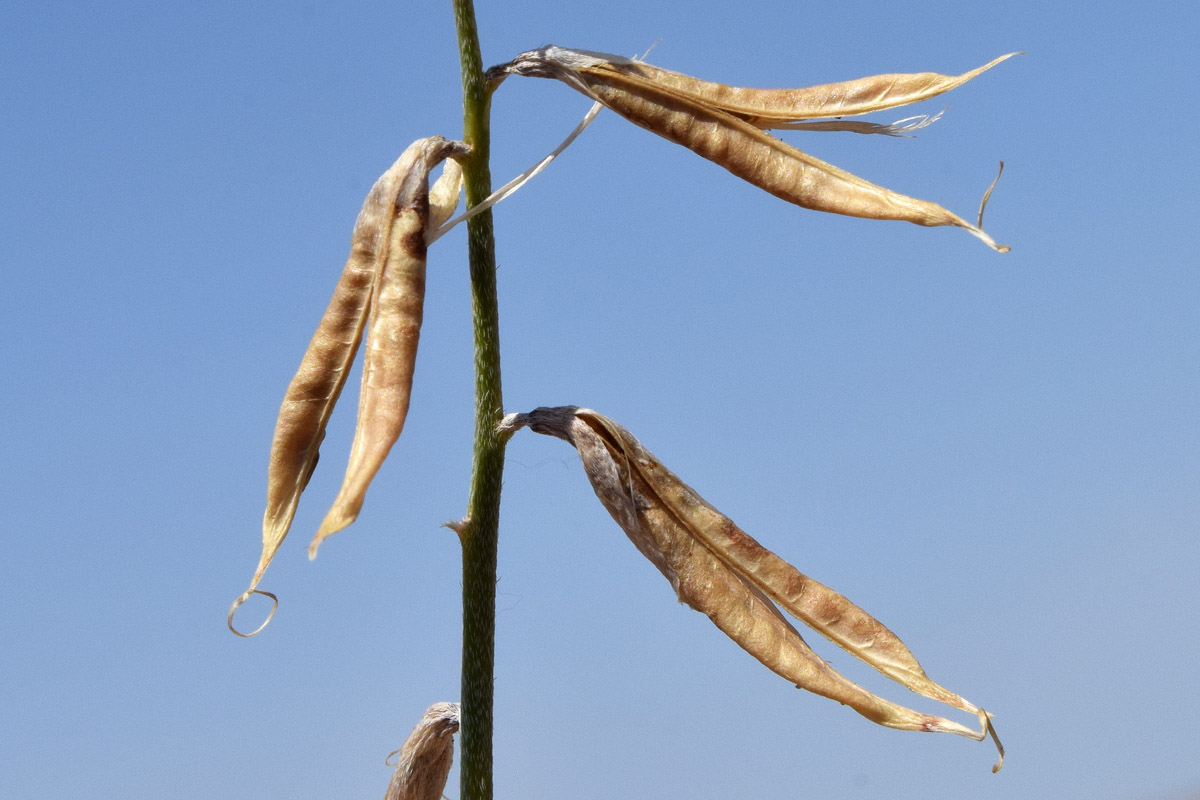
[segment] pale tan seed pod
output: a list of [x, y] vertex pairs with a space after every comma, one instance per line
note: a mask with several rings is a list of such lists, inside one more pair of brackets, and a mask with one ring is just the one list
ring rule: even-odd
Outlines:
[[399, 756], [395, 770], [385, 796], [385, 800], [440, 800], [452, 765], [454, 747], [453, 736], [459, 729], [460, 708], [457, 703], [437, 703], [430, 706], [398, 752]]
[[[509, 432], [526, 425], [540, 433], [560, 437], [575, 445], [597, 496], [634, 544], [670, 581], [680, 601], [707, 615], [720, 629], [768, 668], [802, 688], [845, 704], [879, 725], [905, 730], [948, 732], [979, 740], [993, 732], [987, 713], [929, 679], [911, 652], [888, 628], [842, 595], [804, 575], [754, 540], [673, 474], [620, 425], [591, 410], [560, 406], [506, 417], [502, 427]], [[978, 715], [981, 730], [976, 731], [947, 719], [901, 707], [844, 678], [809, 647], [775, 604], [855, 656], [917, 693]]]
[[[363, 204], [353, 229], [350, 254], [326, 311], [287, 390], [278, 416], [269, 459], [266, 508], [264, 513], [262, 554], [248, 589], [231, 606], [227, 622], [231, 631], [241, 636], [254, 635], [269, 622], [270, 616], [249, 635], [236, 630], [231, 622], [236, 611], [253, 593], [263, 594], [275, 601], [275, 595], [256, 589], [264, 573], [290, 529], [300, 497], [315, 468], [328, 420], [344, 385], [362, 337], [376, 285], [390, 254], [398, 199], [425, 185], [428, 170], [446, 155], [465, 152], [465, 145], [435, 137], [414, 142], [375, 183]], [[414, 182], [414, 170], [421, 170], [420, 180]]]
[[578, 90], [637, 125], [691, 150], [747, 181], [791, 203], [814, 210], [871, 219], [906, 221], [925, 226], [956, 226], [968, 231], [999, 252], [1008, 252], [1008, 246], [998, 244], [980, 228], [939, 205], [890, 191], [798, 150], [699, 95], [687, 94], [638, 74], [610, 68], [609, 56], [551, 46], [522, 54], [512, 62], [488, 70], [493, 82], [509, 73], [557, 79]]
[[763, 89], [740, 87], [705, 81], [680, 73], [659, 68], [641, 61], [608, 54], [568, 51], [581, 65], [580, 70], [586, 72], [612, 71], [634, 76], [702, 103], [718, 108], [763, 129], [789, 128], [794, 122], [824, 118], [855, 116], [917, 103], [935, 97], [958, 87], [1018, 53], [1005, 54], [982, 66], [957, 76], [929, 72], [885, 74], [801, 88], [779, 89]]
[[368, 487], [403, 430], [408, 410], [423, 315], [427, 238], [454, 212], [462, 174], [451, 166], [436, 194], [436, 205], [432, 205], [427, 176], [433, 167], [453, 153], [463, 154], [463, 145], [436, 137], [413, 144], [414, 160], [395, 202], [395, 212], [386, 259], [373, 288], [358, 412], [358, 419], [345, 478], [339, 493], [309, 546], [309, 557], [314, 559], [321, 541], [351, 524], [360, 512]]

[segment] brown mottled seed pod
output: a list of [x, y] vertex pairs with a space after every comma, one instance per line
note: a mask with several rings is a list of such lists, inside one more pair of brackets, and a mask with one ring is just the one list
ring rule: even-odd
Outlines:
[[423, 314], [426, 261], [426, 237], [451, 214], [456, 203], [461, 174], [456, 167], [448, 168], [435, 196], [439, 205], [431, 207], [428, 172], [453, 152], [461, 152], [462, 145], [439, 138], [422, 140], [416, 160], [395, 201], [395, 212], [386, 259], [373, 288], [356, 429], [345, 478], [338, 495], [309, 547], [309, 558], [314, 558], [322, 540], [353, 523], [360, 511], [368, 486], [403, 430], [409, 404]]
[[510, 74], [555, 78], [579, 90], [639, 126], [690, 149], [741, 178], [789, 202], [809, 209], [871, 219], [902, 220], [925, 226], [955, 226], [965, 229], [1001, 253], [1010, 249], [993, 241], [982, 229], [937, 204], [890, 191], [807, 154], [770, 135], [743, 118], [719, 107], [702, 94], [689, 94], [640, 74], [614, 69], [607, 55], [549, 47], [519, 55], [514, 61], [488, 70], [493, 81]]
[[328, 420], [343, 387], [359, 345], [380, 278], [394, 250], [397, 204], [403, 199], [412, 206], [414, 197], [425, 196], [428, 172], [445, 157], [466, 152], [466, 146], [438, 136], [414, 142], [374, 184], [354, 225], [351, 252], [327, 309], [288, 388], [278, 417], [269, 460], [267, 502], [264, 514], [262, 554], [249, 587], [230, 608], [230, 629], [242, 636], [232, 625], [232, 614], [253, 593], [291, 526], [300, 496], [315, 468]]
[[426, 237], [454, 211], [461, 174], [456, 167], [449, 167], [435, 195], [438, 205], [431, 208], [428, 172], [458, 145], [439, 138], [418, 142], [416, 159], [395, 201], [395, 211], [386, 258], [373, 289], [356, 430], [343, 486], [308, 549], [313, 559], [322, 540], [353, 523], [360, 511], [368, 486], [403, 430], [409, 403], [423, 313], [426, 260]]
[[385, 796], [385, 800], [437, 800], [441, 797], [452, 765], [454, 745], [453, 736], [459, 729], [459, 705], [455, 703], [438, 703], [429, 707], [400, 750], [397, 765]]
[[[802, 688], [846, 704], [875, 723], [896, 729], [953, 733], [979, 740], [993, 731], [987, 713], [928, 679], [910, 650], [890, 630], [839, 593], [807, 577], [762, 546], [683, 483], [621, 426], [593, 411], [561, 406], [507, 417], [503, 427], [510, 431], [527, 425], [535, 431], [565, 439], [575, 445], [597, 496], [636, 546], [666, 576], [682, 602], [705, 614], [726, 634], [767, 667]], [[979, 715], [982, 730], [976, 731], [941, 717], [914, 711], [885, 700], [844, 678], [818, 656], [784, 617], [774, 603], [862, 660], [917, 693]]]

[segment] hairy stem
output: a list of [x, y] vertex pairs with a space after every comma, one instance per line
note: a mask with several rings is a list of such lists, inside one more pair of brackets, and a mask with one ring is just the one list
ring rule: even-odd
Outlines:
[[[460, 800], [492, 800], [492, 756], [495, 596], [499, 513], [502, 479], [504, 443], [495, 429], [503, 414], [500, 362], [493, 223], [490, 210], [468, 220], [469, 257], [474, 326], [475, 402], [475, 434], [473, 466], [467, 516], [459, 532], [463, 553], [463, 636], [461, 686]], [[484, 79], [472, 0], [453, 0], [462, 74], [465, 140], [473, 150], [463, 169], [468, 208], [491, 194], [489, 121], [490, 95]]]

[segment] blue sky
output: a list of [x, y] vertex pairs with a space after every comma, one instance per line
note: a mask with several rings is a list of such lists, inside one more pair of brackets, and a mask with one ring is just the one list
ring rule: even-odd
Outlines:
[[[1000, 158], [1009, 165], [990, 203], [985, 228], [1013, 251], [999, 256], [962, 231], [833, 217], [789, 206], [605, 112], [556, 164], [496, 211], [506, 408], [588, 405], [627, 425], [664, 462], [765, 545], [874, 613], [912, 648], [932, 677], [992, 711], [1010, 758], [994, 776], [990, 744], [880, 729], [834, 703], [789, 687], [684, 606], [603, 511], [566, 444], [523, 431], [509, 446], [500, 557], [496, 764], [497, 797], [1031, 797], [1169, 800], [1199, 797], [1196, 566], [1200, 561], [1200, 281], [1194, 255], [1196, 7], [1180, 1], [1111, 9], [1038, 2], [975, 4], [617, 2], [479, 4], [485, 63], [548, 43], [634, 55], [658, 40], [652, 63], [734, 85], [799, 86], [892, 71], [963, 72], [1010, 50], [1028, 51], [950, 94], [946, 117], [913, 139], [788, 132], [791, 143], [856, 174], [970, 217]], [[338, 488], [353, 426], [354, 390], [336, 415], [292, 534], [263, 582], [282, 602], [268, 631], [249, 642], [229, 635], [223, 617], [257, 562], [267, 453], [277, 407], [345, 259], [350, 229], [367, 188], [414, 138], [460, 132], [459, 75], [448, 3], [13, 3], [0, 10], [0, 228], [5, 289], [0, 295], [0, 404], [8, 422], [0, 459], [4, 554], [0, 561], [0, 793], [7, 797], [375, 797], [390, 777], [384, 761], [431, 702], [458, 699], [458, 542], [440, 524], [465, 510], [472, 412], [469, 301], [462, 231], [431, 248], [425, 322], [409, 424], [355, 523], [308, 562], [303, 550]], [[587, 100], [552, 81], [510, 79], [494, 99], [494, 174], [499, 184], [550, 150], [587, 111]], [[845, 674], [902, 703], [919, 699], [808, 637]]]

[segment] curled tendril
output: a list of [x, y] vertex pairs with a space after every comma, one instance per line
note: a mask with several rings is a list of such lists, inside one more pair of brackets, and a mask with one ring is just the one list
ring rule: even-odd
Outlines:
[[[245, 592], [232, 603], [227, 618], [227, 628], [236, 635], [243, 638], [250, 638], [261, 632], [271, 621], [278, 607], [278, 599], [276, 595], [270, 592], [256, 589], [252, 589]], [[233, 624], [234, 615], [238, 609], [253, 594], [258, 594], [270, 598], [272, 602], [272, 607], [266, 618], [259, 626], [249, 633], [245, 633], [235, 628]]]
[[[991, 714], [980, 708], [979, 714], [980, 720], [986, 735], [990, 735], [998, 751], [998, 760], [992, 769], [993, 774], [999, 772], [1004, 763], [1005, 755], [1005, 749], [1000, 741], [991, 721]], [[980, 740], [984, 738], [981, 735]]]
[[996, 176], [985, 192], [981, 200], [978, 215], [978, 219], [977, 226], [982, 227], [984, 211], [994, 189], [1003, 173], [1005, 164], [1002, 159], [999, 163], [999, 168]]

